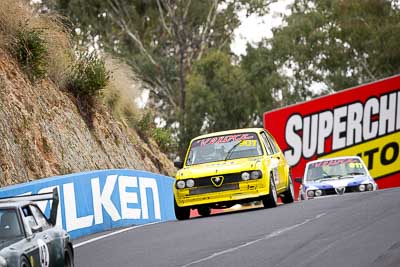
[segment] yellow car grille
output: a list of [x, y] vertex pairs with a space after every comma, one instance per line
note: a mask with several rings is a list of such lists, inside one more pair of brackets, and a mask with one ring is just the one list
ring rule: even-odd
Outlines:
[[234, 190], [239, 189], [239, 185], [236, 183], [234, 184], [224, 184], [219, 187], [208, 186], [191, 189], [190, 188], [189, 195], [194, 195], [210, 193], [219, 192], [223, 191]]
[[195, 185], [194, 185], [195, 187], [206, 186], [211, 186], [213, 185], [212, 180], [211, 182], [212, 177], [222, 176], [224, 177], [223, 181], [224, 185], [226, 183], [231, 183], [243, 181], [241, 179], [241, 173], [233, 173], [231, 174], [227, 174], [210, 176], [208, 177], [198, 178], [194, 179]]

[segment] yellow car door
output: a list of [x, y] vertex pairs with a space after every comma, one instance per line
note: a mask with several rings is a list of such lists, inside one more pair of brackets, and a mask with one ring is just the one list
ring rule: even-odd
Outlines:
[[288, 187], [287, 180], [287, 173], [286, 171], [288, 164], [281, 150], [277, 144], [274, 138], [267, 132], [266, 132], [268, 140], [269, 140], [274, 151], [274, 157], [279, 160], [278, 166], [279, 172], [279, 183], [278, 192], [279, 190], [280, 189], [284, 190]]
[[274, 165], [278, 166], [275, 168], [274, 173], [274, 177], [277, 190], [278, 191], [285, 189], [286, 189], [287, 186], [286, 181], [286, 171], [285, 171], [287, 164], [285, 157], [276, 143], [274, 138], [267, 132], [266, 131], [262, 133], [263, 140], [268, 144], [266, 145], [271, 151], [271, 161], [275, 161]]
[[280, 187], [281, 180], [280, 177], [280, 173], [279, 169], [280, 161], [279, 157], [268, 139], [266, 132], [263, 131], [260, 133], [263, 141], [263, 143], [270, 161], [269, 166], [270, 167], [273, 174], [273, 177], [275, 185], [277, 189]]

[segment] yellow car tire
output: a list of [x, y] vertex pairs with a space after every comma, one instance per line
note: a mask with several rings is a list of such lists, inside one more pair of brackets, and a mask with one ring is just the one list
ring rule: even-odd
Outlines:
[[272, 208], [277, 206], [278, 197], [277, 194], [273, 176], [271, 172], [270, 181], [270, 191], [268, 195], [264, 197], [263, 197], [262, 201], [264, 206], [264, 208]]
[[190, 208], [188, 207], [179, 207], [174, 199], [174, 207], [175, 215], [178, 221], [179, 220], [184, 220], [189, 219], [190, 215]]
[[286, 191], [282, 194], [281, 199], [284, 204], [286, 204], [294, 202], [294, 189], [292, 180], [291, 175], [289, 175], [288, 180], [288, 187]]

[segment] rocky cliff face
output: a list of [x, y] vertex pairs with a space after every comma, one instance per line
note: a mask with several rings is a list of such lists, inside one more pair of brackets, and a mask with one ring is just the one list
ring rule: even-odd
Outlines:
[[171, 161], [160, 151], [155, 143], [142, 140], [136, 132], [113, 119], [105, 107], [100, 105], [96, 108], [90, 128], [82, 117], [73, 97], [64, 92], [48, 79], [44, 79], [34, 84], [21, 72], [16, 61], [0, 48], [0, 186], [14, 184], [40, 178], [91, 170], [117, 168], [128, 168], [149, 171], [174, 176], [175, 169]]

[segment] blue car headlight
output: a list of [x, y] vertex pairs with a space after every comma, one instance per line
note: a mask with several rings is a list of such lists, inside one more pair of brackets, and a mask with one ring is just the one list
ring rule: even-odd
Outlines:
[[373, 185], [371, 184], [367, 184], [366, 188], [367, 188], [368, 191], [372, 191], [373, 189]]
[[318, 189], [319, 190], [315, 190], [315, 197], [318, 197], [322, 195], [322, 190]]
[[364, 184], [360, 184], [358, 187], [358, 188], [360, 192], [364, 192], [366, 188], [366, 185]]
[[319, 197], [325, 195], [325, 191], [322, 189], [310, 189], [312, 190], [307, 190], [306, 193], [307, 197], [310, 198]]

